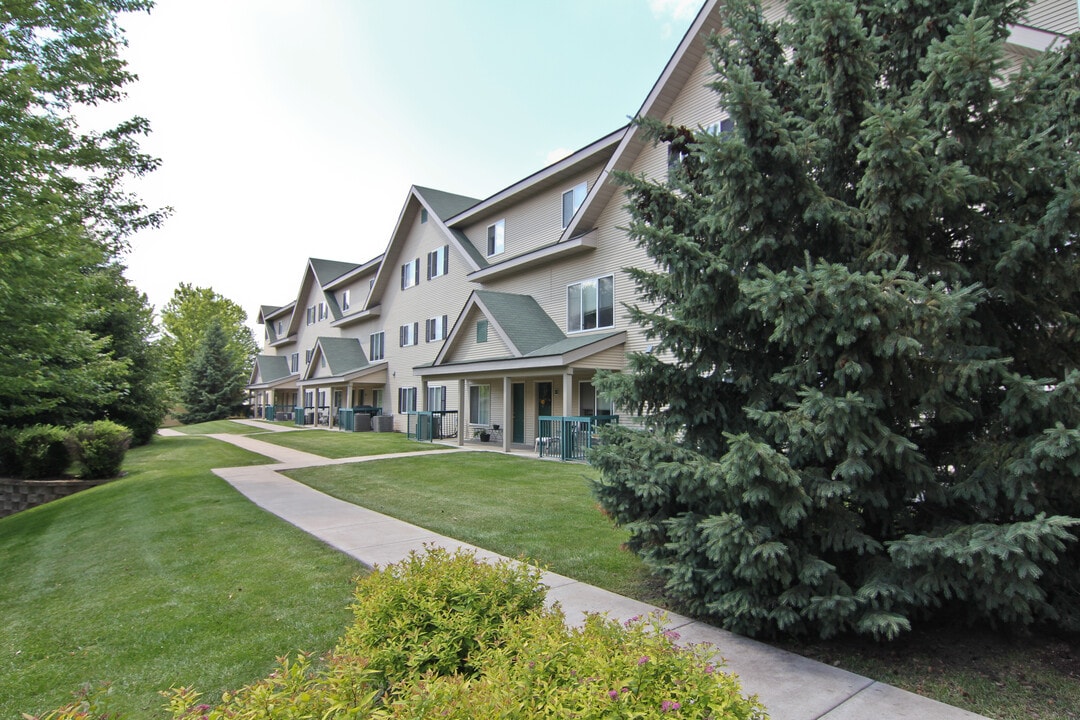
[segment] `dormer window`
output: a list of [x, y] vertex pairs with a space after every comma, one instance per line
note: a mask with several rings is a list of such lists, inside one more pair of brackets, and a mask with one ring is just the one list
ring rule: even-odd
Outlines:
[[487, 255], [490, 256], [501, 254], [505, 248], [505, 220], [503, 218], [487, 228]]
[[350, 289], [342, 290], [340, 304], [342, 312], [350, 308]]
[[574, 215], [580, 207], [586, 197], [587, 191], [587, 183], [583, 182], [562, 194], [562, 227], [565, 228], [569, 225]]

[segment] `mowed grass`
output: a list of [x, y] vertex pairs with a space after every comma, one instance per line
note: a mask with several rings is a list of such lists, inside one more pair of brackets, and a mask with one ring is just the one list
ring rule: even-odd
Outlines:
[[[286, 474], [331, 495], [511, 557], [524, 556], [559, 573], [653, 604], [667, 605], [659, 582], [650, 577], [638, 558], [620, 548], [627, 536], [599, 513], [587, 483], [596, 471], [587, 466], [537, 461], [492, 453], [461, 453], [297, 470]], [[783, 644], [797, 653], [999, 720], [1080, 720], [1080, 638], [1032, 637], [1020, 640], [985, 629], [942, 629], [916, 632], [888, 645], [851, 638]]]
[[259, 440], [329, 458], [343, 458], [407, 452], [423, 452], [448, 449], [444, 445], [410, 440], [402, 433], [385, 433], [363, 432], [357, 433], [339, 432], [311, 429], [292, 432], [268, 432], [258, 435]]
[[23, 712], [39, 713], [70, 701], [81, 684], [112, 683], [112, 708], [134, 718], [166, 717], [159, 692], [173, 686], [194, 685], [211, 698], [264, 676], [274, 668], [274, 657], [302, 649], [319, 653], [329, 650], [350, 619], [349, 603], [360, 564], [259, 509], [208, 470], [212, 468], [266, 463], [267, 459], [206, 437], [162, 438], [128, 453], [125, 478], [0, 520], [0, 719], [19, 718]]
[[202, 423], [187, 425], [180, 425], [170, 428], [185, 434], [196, 435], [219, 434], [252, 434], [262, 432], [258, 428], [241, 423], [234, 422], [229, 420], [217, 420]]
[[597, 472], [588, 466], [541, 461], [488, 452], [462, 452], [448, 455], [414, 457], [294, 470], [285, 474], [326, 493], [462, 541], [514, 558], [523, 556], [557, 573], [622, 594], [654, 602], [658, 601], [657, 588], [639, 558], [621, 547], [629, 536], [603, 516], [591, 494], [588, 480]]

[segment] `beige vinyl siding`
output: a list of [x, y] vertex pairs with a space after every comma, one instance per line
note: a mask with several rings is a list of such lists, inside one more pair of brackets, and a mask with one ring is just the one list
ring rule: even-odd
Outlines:
[[1080, 30], [1080, 19], [1078, 19], [1078, 5], [1077, 0], [1038, 0], [1027, 11], [1023, 23], [1037, 28], [1063, 34], [1070, 34]]
[[[398, 390], [402, 387], [417, 387], [417, 409], [424, 407], [423, 384], [420, 377], [415, 374], [413, 368], [432, 363], [443, 345], [442, 341], [425, 342], [425, 320], [447, 314], [449, 324], [453, 322], [472, 290], [472, 285], [464, 279], [468, 268], [466, 261], [433, 222], [420, 223], [418, 210], [413, 206], [411, 222], [395, 256], [383, 260], [390, 275], [382, 296], [376, 300], [383, 306], [378, 325], [385, 333], [386, 360], [388, 364], [388, 379], [383, 412], [393, 412], [395, 429], [404, 432], [407, 419], [398, 413]], [[427, 280], [427, 253], [449, 244], [448, 274]], [[400, 286], [400, 266], [417, 258], [421, 259], [418, 285], [403, 290]], [[400, 326], [417, 322], [418, 344], [406, 347], [399, 347]], [[448, 390], [447, 409], [459, 409], [456, 386], [451, 394], [451, 383], [447, 382]], [[361, 336], [366, 348], [370, 329]]]
[[556, 242], [562, 234], [562, 194], [579, 183], [586, 182], [590, 191], [603, 167], [603, 162], [597, 162], [583, 170], [537, 189], [509, 208], [498, 210], [482, 219], [461, 228], [470, 241], [483, 256], [487, 257], [487, 228], [500, 219], [505, 219], [505, 248], [503, 253], [488, 258], [492, 262], [498, 262]]
[[626, 352], [622, 345], [600, 352], [571, 364], [572, 368], [590, 368], [614, 370], [623, 370], [626, 366]]
[[474, 307], [467, 315], [462, 322], [454, 343], [447, 357], [447, 362], [456, 363], [510, 357], [512, 353], [509, 348], [499, 335], [493, 324], [489, 323], [487, 341], [483, 343], [476, 343], [476, 327], [478, 322], [485, 319], [484, 314]]

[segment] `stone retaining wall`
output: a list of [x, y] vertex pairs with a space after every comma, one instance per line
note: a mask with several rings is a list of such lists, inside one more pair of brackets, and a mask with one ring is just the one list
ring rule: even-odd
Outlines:
[[5, 517], [14, 513], [40, 505], [102, 484], [109, 480], [20, 480], [0, 478], [0, 517]]

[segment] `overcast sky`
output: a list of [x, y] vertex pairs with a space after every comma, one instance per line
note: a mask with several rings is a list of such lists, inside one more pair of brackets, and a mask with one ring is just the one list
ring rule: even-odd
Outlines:
[[129, 43], [125, 58], [139, 78], [123, 105], [108, 112], [148, 117], [153, 131], [142, 147], [162, 160], [162, 169], [130, 185], [151, 207], [170, 205], [176, 211], [163, 228], [135, 235], [126, 261], [129, 277], [160, 311], [180, 281], [210, 287], [246, 308], [252, 327], [260, 304], [283, 305], [294, 300], [308, 256], [360, 263], [382, 253], [412, 183], [482, 199], [620, 127], [638, 110], [701, 4], [699, 0], [160, 0], [152, 13], [121, 17]]

